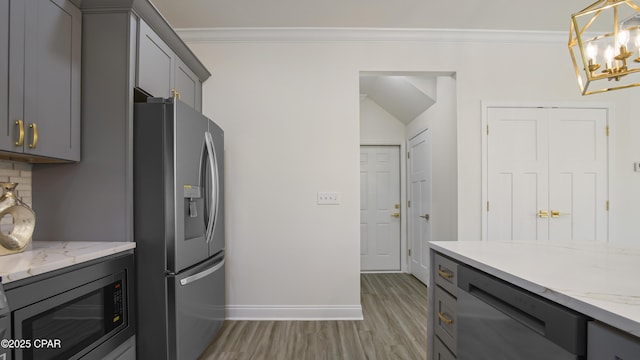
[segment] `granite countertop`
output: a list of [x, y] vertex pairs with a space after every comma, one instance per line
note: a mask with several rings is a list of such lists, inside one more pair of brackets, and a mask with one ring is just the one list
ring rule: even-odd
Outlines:
[[71, 242], [53, 241], [34, 241], [27, 250], [23, 252], [4, 256], [0, 256], [0, 276], [3, 284], [41, 274], [88, 261], [135, 248], [135, 242], [93, 242], [75, 241]]
[[536, 242], [464, 241], [452, 241], [450, 242], [430, 242], [431, 248], [461, 262], [465, 263], [541, 296], [636, 336], [640, 336], [640, 254], [640, 247], [625, 247], [613, 244], [566, 242]]

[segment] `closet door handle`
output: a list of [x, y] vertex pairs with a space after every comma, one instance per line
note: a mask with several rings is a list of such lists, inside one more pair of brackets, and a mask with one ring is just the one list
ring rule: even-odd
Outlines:
[[18, 126], [19, 135], [19, 139], [15, 143], [16, 146], [23, 146], [24, 142], [24, 124], [23, 120], [18, 120], [14, 123]]
[[32, 142], [33, 143], [29, 144], [29, 148], [35, 149], [37, 147], [38, 139], [38, 135], [37, 124], [35, 123], [33, 123], [29, 125], [29, 128], [31, 128], [33, 132]]
[[558, 210], [551, 210], [551, 217], [553, 218], [557, 218], [563, 215], [570, 215], [570, 213], [562, 213]]

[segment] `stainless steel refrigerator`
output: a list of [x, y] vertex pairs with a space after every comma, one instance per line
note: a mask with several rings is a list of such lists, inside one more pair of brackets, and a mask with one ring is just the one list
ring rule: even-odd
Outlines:
[[136, 243], [137, 302], [137, 353], [139, 359], [196, 359], [213, 339], [224, 321], [225, 313], [225, 299], [224, 172], [223, 168], [224, 136], [222, 129], [213, 122], [181, 101], [173, 99], [149, 98], [146, 103], [135, 103], [133, 140], [134, 164], [134, 235]]

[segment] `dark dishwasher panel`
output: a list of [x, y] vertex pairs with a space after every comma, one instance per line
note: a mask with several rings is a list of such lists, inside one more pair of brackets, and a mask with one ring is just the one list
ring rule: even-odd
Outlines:
[[458, 270], [458, 360], [543, 360], [586, 359], [586, 329], [587, 319], [582, 315], [468, 266], [461, 266]]

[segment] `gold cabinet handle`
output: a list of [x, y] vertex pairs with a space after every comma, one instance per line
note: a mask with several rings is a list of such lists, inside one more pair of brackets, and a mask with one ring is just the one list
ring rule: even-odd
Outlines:
[[23, 146], [24, 142], [24, 124], [23, 120], [18, 120], [14, 123], [18, 126], [19, 136], [19, 138], [17, 142], [15, 142], [15, 145], [18, 146]]
[[425, 214], [421, 216], [418, 216], [425, 219], [425, 220], [429, 220], [430, 219], [430, 215], [429, 214]]
[[438, 269], [438, 275], [442, 277], [449, 280], [453, 278], [454, 276], [455, 275], [451, 272], [440, 269]]
[[29, 148], [35, 149], [37, 147], [38, 139], [38, 135], [37, 124], [35, 123], [31, 123], [29, 126], [29, 128], [31, 128], [33, 132], [32, 144], [29, 144]]
[[451, 325], [453, 322], [453, 320], [448, 318], [447, 318], [445, 314], [441, 312], [438, 312], [438, 316], [441, 321], [447, 325]]
[[547, 210], [539, 210], [538, 215], [539, 218], [548, 218], [549, 214]]
[[397, 213], [393, 213], [391, 216], [395, 217], [393, 218], [398, 218], [400, 217], [400, 213], [396, 212]]

